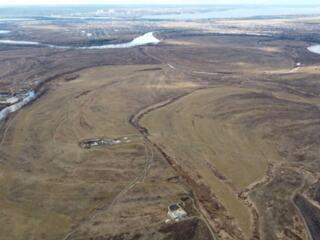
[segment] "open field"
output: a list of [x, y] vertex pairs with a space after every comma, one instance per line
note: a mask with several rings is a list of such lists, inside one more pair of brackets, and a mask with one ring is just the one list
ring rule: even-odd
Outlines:
[[[124, 20], [115, 21], [79, 20], [41, 20], [10, 23], [0, 23], [0, 29], [13, 29], [5, 38], [75, 46], [124, 42], [149, 31], [156, 31], [155, 36], [162, 40], [160, 44], [121, 49], [64, 49], [35, 46], [0, 45], [0, 93], [17, 93], [34, 88], [41, 96], [0, 123], [0, 231], [5, 240], [88, 240], [148, 240], [152, 239], [171, 240], [293, 240], [317, 239], [319, 226], [320, 116], [320, 56], [307, 51], [307, 47], [317, 38], [319, 26], [314, 23], [318, 18], [292, 18], [288, 19], [268, 19], [170, 21]], [[181, 202], [188, 215], [184, 220], [166, 223], [168, 205]]]
[[[141, 108], [179, 91], [183, 91], [183, 87], [177, 88], [171, 78], [152, 70], [155, 66], [141, 65], [137, 66], [107, 67], [96, 68], [81, 72], [79, 78], [71, 81], [66, 81], [62, 78], [50, 84], [50, 90], [38, 101], [23, 110], [6, 123], [5, 133], [1, 139], [1, 203], [4, 215], [1, 219], [1, 231], [9, 239], [41, 238], [50, 239], [62, 239], [71, 231], [69, 239], [81, 239], [88, 235], [94, 236], [123, 234], [123, 229], [140, 232], [147, 226], [150, 231], [163, 223], [166, 217], [166, 207], [170, 203], [189, 193], [184, 186], [167, 180], [175, 174], [163, 160], [128, 122], [129, 117]], [[122, 145], [89, 149], [81, 149], [77, 143], [83, 139], [102, 136], [111, 137], [127, 136], [133, 141]], [[7, 228], [5, 222], [10, 223], [11, 228]], [[141, 209], [139, 214], [135, 209]]]
[[[208, 72], [204, 78], [210, 83], [210, 88], [197, 90], [189, 95], [146, 115], [140, 124], [148, 130], [151, 140], [155, 142], [170, 156], [174, 159], [174, 164], [179, 165], [200, 184], [204, 184], [211, 189], [222, 206], [222, 215], [234, 217], [228, 226], [239, 226], [244, 238], [252, 237], [270, 239], [303, 239], [308, 238], [304, 226], [290, 200], [297, 191], [301, 191], [302, 177], [304, 184], [315, 181], [317, 174], [314, 164], [317, 158], [312, 157], [318, 153], [317, 140], [317, 132], [310, 133], [318, 128], [319, 104], [318, 94], [308, 90], [308, 85], [313, 84], [311, 78], [304, 86], [295, 79], [312, 74], [319, 74], [312, 67], [300, 68], [297, 73], [291, 72], [290, 61], [294, 61], [294, 56], [304, 59], [307, 55], [298, 55], [294, 52], [288, 52], [286, 58], [273, 67], [269, 61], [263, 62], [268, 53], [259, 55], [260, 64], [255, 59], [255, 55], [246, 53], [246, 45], [241, 42], [242, 50], [238, 49], [233, 41], [233, 46], [247, 58], [242, 66], [257, 64], [257, 66], [238, 68], [229, 66], [233, 71], [232, 76], [239, 75], [237, 79], [221, 74], [220, 70], [238, 60], [234, 58], [229, 61], [227, 52], [233, 52], [232, 46], [228, 49], [228, 37], [219, 45], [219, 37], [215, 37], [213, 47], [224, 46], [227, 50], [216, 58], [208, 54], [217, 55], [219, 53], [206, 46], [207, 59], [219, 59], [218, 64], [205, 63], [197, 56], [181, 61], [177, 60], [185, 47], [171, 49], [169, 56], [161, 55], [162, 59], [171, 60], [170, 64], [193, 74]], [[278, 50], [272, 54], [274, 61], [283, 57], [282, 43], [276, 43]], [[196, 44], [201, 41], [196, 37], [192, 42], [187, 39], [183, 40], [201, 51], [202, 47]], [[238, 232], [227, 227], [231, 238], [241, 238]], [[220, 235], [222, 239], [227, 238], [223, 227]], [[219, 210], [211, 216], [216, 221]], [[220, 222], [213, 221], [213, 225], [220, 226]], [[274, 43], [264, 45], [266, 49]], [[188, 60], [193, 61], [192, 65], [187, 63]], [[309, 174], [302, 171], [305, 167]], [[252, 67], [252, 71], [243, 71]], [[269, 208], [270, 213], [263, 213]], [[270, 72], [269, 68], [278, 70]], [[283, 175], [278, 180], [278, 174]], [[221, 62], [221, 58], [228, 59]], [[251, 53], [256, 50], [251, 48]], [[258, 74], [263, 71], [264, 75]], [[177, 65], [178, 61], [182, 66]]]
[[179, 165], [186, 166], [191, 175], [210, 187], [221, 201], [224, 206], [230, 211], [230, 215], [235, 216], [235, 221], [239, 223], [246, 234], [250, 234], [250, 215], [249, 210], [241, 200], [237, 198], [237, 193], [253, 182], [257, 181], [262, 178], [267, 169], [268, 160], [276, 159], [275, 149], [262, 141], [258, 134], [250, 134], [244, 129], [240, 129], [234, 126], [223, 118], [222, 121], [216, 120], [213, 114], [217, 107], [219, 99], [234, 94], [249, 94], [246, 90], [234, 88], [217, 87], [212, 89], [199, 91], [169, 106], [158, 111], [154, 112], [143, 119], [142, 125], [149, 129], [153, 140], [157, 141], [161, 145], [168, 154], [174, 157]]

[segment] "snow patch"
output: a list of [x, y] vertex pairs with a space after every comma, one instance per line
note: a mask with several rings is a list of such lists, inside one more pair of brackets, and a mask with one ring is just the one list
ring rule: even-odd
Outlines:
[[82, 49], [98, 49], [117, 48], [128, 48], [145, 45], [150, 44], [157, 44], [161, 41], [155, 37], [153, 33], [154, 32], [149, 32], [132, 40], [131, 42], [118, 44], [111, 44], [98, 46], [84, 47], [79, 48]]
[[320, 45], [314, 45], [307, 48], [310, 52], [317, 54], [320, 54]]
[[0, 111], [0, 121], [5, 119], [9, 114], [17, 111], [30, 102], [37, 98], [37, 95], [34, 90], [27, 92], [22, 100], [18, 102], [17, 103], [12, 105], [5, 108]]
[[[43, 44], [38, 42], [26, 41], [5, 40], [0, 40], [0, 44], [21, 45], [30, 45], [47, 47], [51, 48], [70, 49], [98, 49], [119, 48], [130, 48], [138, 46], [146, 45], [151, 44], [156, 44], [160, 43], [160, 40], [155, 37], [153, 33], [154, 32], [149, 32], [132, 40], [132, 41], [127, 43], [113, 44], [102, 45], [98, 46], [82, 47], [62, 46], [60, 46], [49, 44]], [[88, 36], [89, 37], [93, 35]]]

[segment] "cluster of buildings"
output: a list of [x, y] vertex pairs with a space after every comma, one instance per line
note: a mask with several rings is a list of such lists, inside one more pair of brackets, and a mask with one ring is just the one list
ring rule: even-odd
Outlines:
[[0, 93], [0, 109], [13, 104], [17, 103], [20, 99], [18, 96], [15, 96], [10, 93]]
[[9, 106], [16, 103], [20, 101], [28, 94], [28, 90], [22, 90], [20, 91], [15, 93], [9, 92], [0, 92], [0, 106], [4, 107]]
[[123, 137], [114, 139], [103, 138], [89, 139], [81, 141], [79, 144], [81, 148], [90, 149], [90, 148], [102, 145], [113, 145], [130, 142], [130, 139], [127, 137]]
[[175, 203], [168, 206], [168, 211], [167, 216], [170, 218], [165, 221], [167, 222], [173, 221], [177, 222], [187, 217], [187, 212], [183, 209], [179, 203]]

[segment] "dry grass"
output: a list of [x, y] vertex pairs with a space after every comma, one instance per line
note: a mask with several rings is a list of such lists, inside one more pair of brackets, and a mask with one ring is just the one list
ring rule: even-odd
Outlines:
[[[24, 109], [11, 119], [1, 145], [2, 166], [0, 172], [0, 189], [1, 195], [0, 204], [3, 214], [0, 219], [1, 231], [8, 239], [62, 239], [70, 229], [76, 226], [84, 231], [81, 226], [96, 220], [94, 216], [98, 211], [98, 215], [110, 214], [110, 211], [131, 211], [142, 204], [153, 203], [139, 214], [135, 210], [126, 217], [129, 223], [133, 217], [131, 229], [140, 229], [147, 225], [165, 221], [167, 204], [180, 198], [175, 195], [185, 191], [178, 183], [166, 183], [165, 179], [174, 174], [156, 153], [151, 153], [141, 137], [134, 137], [132, 143], [111, 147], [101, 147], [89, 150], [81, 149], [78, 145], [79, 141], [86, 138], [103, 137], [135, 136], [139, 133], [128, 123], [129, 116], [148, 104], [158, 101], [172, 91], [177, 91], [174, 83], [156, 71], [140, 71], [154, 66], [139, 66], [103, 67], [82, 71], [78, 79], [71, 81], [58, 80], [52, 84], [49, 92], [39, 100]], [[149, 180], [141, 181], [129, 196], [133, 199], [140, 195], [141, 200], [131, 200], [120, 209], [115, 206], [114, 210], [108, 207], [125, 188], [136, 181], [134, 180], [142, 174], [148, 160], [155, 162]], [[124, 226], [117, 218], [112, 218], [113, 224], [108, 221], [95, 234], [121, 232]], [[158, 175], [166, 169], [166, 174]], [[125, 198], [125, 193], [118, 200]], [[159, 179], [155, 184], [153, 178]]]
[[[283, 37], [294, 24], [282, 19], [271, 21], [257, 20], [207, 22], [199, 31], [200, 21], [187, 30], [176, 30], [185, 23], [156, 22], [174, 31], [162, 33], [167, 39], [161, 45], [129, 49], [110, 49], [103, 51], [58, 50], [39, 48], [18, 48], [2, 49], [1, 90], [35, 86], [37, 81], [53, 80], [45, 86], [50, 90], [37, 101], [11, 116], [6, 123], [1, 123], [0, 150], [0, 230], [9, 240], [42, 239], [63, 239], [69, 232], [72, 239], [136, 239], [173, 239], [186, 229], [194, 228], [185, 239], [208, 239], [208, 234], [197, 234], [204, 226], [195, 209], [191, 211], [196, 217], [180, 224], [162, 225], [166, 217], [166, 206], [186, 196], [195, 196], [188, 206], [195, 205], [215, 228], [222, 239], [247, 239], [254, 236], [263, 239], [305, 239], [305, 228], [291, 201], [294, 194], [302, 192], [319, 178], [319, 68], [319, 57], [306, 51], [307, 42], [290, 40], [303, 33], [300, 25], [295, 32], [289, 31], [287, 41], [279, 37], [208, 35], [201, 31], [212, 25], [211, 33], [228, 27], [228, 32], [243, 34], [256, 28], [257, 33], [273, 32], [276, 24]], [[115, 137], [132, 136], [130, 143], [110, 147], [106, 146], [85, 150], [78, 147], [79, 140], [96, 137]], [[128, 121], [138, 113], [145, 113], [139, 124], [147, 128], [139, 131]], [[79, 71], [80, 77], [67, 81], [59, 75], [90, 67], [95, 68]], [[41, 41], [51, 40], [52, 35], [40, 28], [34, 31]], [[122, 35], [124, 40], [135, 35], [129, 31]], [[304, 67], [292, 70], [298, 60]], [[127, 27], [124, 21], [113, 27]], [[91, 23], [90, 28], [100, 27], [95, 23]], [[155, 26], [145, 25], [147, 31]], [[74, 42], [70, 36], [65, 42]], [[107, 67], [94, 67], [98, 65], [112, 65]], [[253, 219], [251, 213], [257, 213]]]
[[[153, 112], [145, 117], [141, 124], [149, 129], [153, 140], [164, 146], [165, 150], [177, 160], [178, 164], [185, 167], [194, 177], [199, 176], [203, 182], [210, 186], [223, 204], [248, 236], [250, 235], [250, 215], [248, 210], [242, 201], [237, 198], [237, 192], [263, 177], [267, 169], [267, 162], [278, 157], [275, 147], [262, 139], [260, 133], [248, 131], [233, 123], [233, 119], [225, 120], [214, 119], [213, 115], [219, 103], [219, 99], [235, 94], [244, 94], [250, 91], [238, 88], [219, 87], [211, 89], [198, 91], [168, 106]], [[218, 174], [222, 175], [229, 181], [227, 183], [219, 178]], [[216, 169], [217, 173], [211, 169]]]

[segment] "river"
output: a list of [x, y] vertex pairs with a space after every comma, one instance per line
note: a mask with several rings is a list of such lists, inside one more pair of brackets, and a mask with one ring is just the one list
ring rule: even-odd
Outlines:
[[39, 46], [52, 48], [71, 49], [98, 49], [125, 48], [129, 48], [151, 44], [156, 44], [160, 43], [160, 40], [155, 37], [153, 32], [149, 32], [145, 34], [135, 38], [131, 41], [126, 43], [113, 44], [99, 45], [80, 47], [68, 46], [64, 46], [48, 44], [40, 43], [41, 42], [28, 41], [8, 40], [9, 39], [1, 40], [0, 39], [0, 44], [13, 45], [20, 45], [35, 46]]
[[11, 32], [7, 30], [0, 30], [0, 34], [7, 34]]

